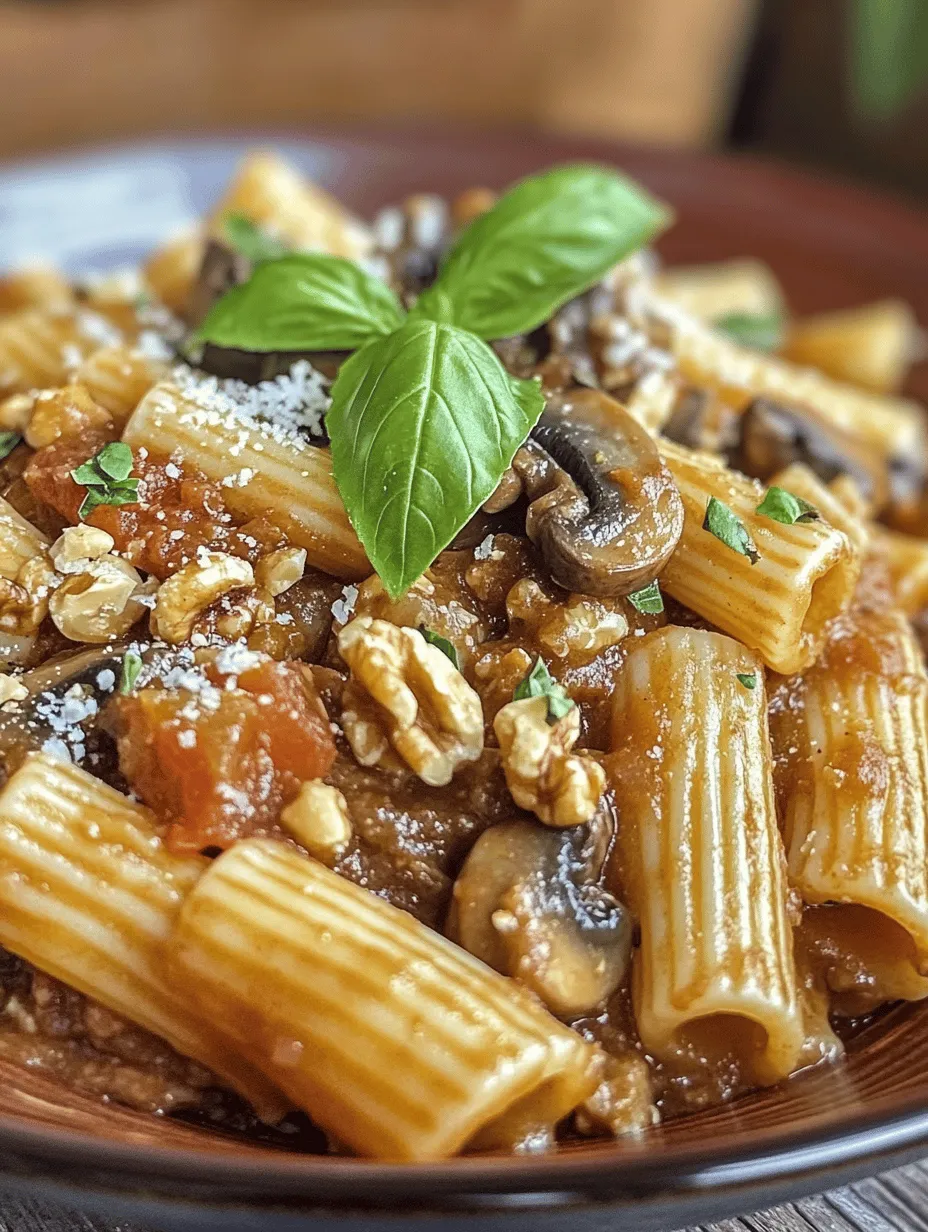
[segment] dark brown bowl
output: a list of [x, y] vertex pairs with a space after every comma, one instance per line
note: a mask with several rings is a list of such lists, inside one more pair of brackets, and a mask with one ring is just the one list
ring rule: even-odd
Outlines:
[[[482, 1220], [485, 1226], [674, 1228], [816, 1190], [928, 1152], [928, 1008], [893, 1009], [852, 1041], [846, 1064], [796, 1077], [782, 1086], [664, 1125], [637, 1141], [589, 1143], [544, 1156], [474, 1156], [422, 1167], [290, 1154], [84, 1099], [26, 1070], [0, 1062], [0, 1169], [5, 1183], [36, 1189], [100, 1209], [142, 1216], [161, 1226], [286, 1231], [358, 1221], [364, 1228], [410, 1226], [440, 1218], [449, 1229]], [[680, 221], [661, 246], [670, 261], [695, 261], [751, 254], [772, 264], [798, 312], [838, 307], [892, 294], [904, 296], [928, 324], [928, 218], [894, 201], [755, 161], [625, 149], [611, 145], [534, 137], [469, 137], [385, 134], [282, 141], [313, 175], [362, 212], [424, 188], [449, 194], [473, 184], [499, 186], [533, 169], [558, 161], [591, 158], [618, 164], [675, 205]], [[79, 188], [84, 189], [101, 170], [137, 177], [140, 194], [153, 169], [184, 187], [197, 210], [215, 194], [247, 140], [178, 143], [62, 160], [49, 189], [48, 218]], [[84, 251], [71, 233], [61, 252], [73, 266], [109, 255], [121, 257], [152, 234], [109, 249], [88, 239]], [[50, 170], [47, 163], [0, 174], [0, 220], [10, 206], [12, 180], [33, 184]], [[924, 368], [913, 377], [912, 390], [928, 398], [928, 375]]]

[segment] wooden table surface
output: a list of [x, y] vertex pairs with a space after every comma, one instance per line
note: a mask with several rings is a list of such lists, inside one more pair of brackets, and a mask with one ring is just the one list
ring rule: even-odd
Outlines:
[[[701, 1225], [685, 1232], [928, 1232], [928, 1165], [926, 1161], [795, 1203], [709, 1225]], [[0, 1192], [0, 1232], [159, 1232], [154, 1228], [102, 1219], [50, 1204]]]

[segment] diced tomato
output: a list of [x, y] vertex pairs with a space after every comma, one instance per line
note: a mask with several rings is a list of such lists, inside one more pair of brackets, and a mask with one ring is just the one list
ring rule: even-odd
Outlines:
[[238, 675], [236, 687], [227, 688], [221, 675], [208, 669], [213, 682], [197, 692], [151, 686], [115, 702], [120, 767], [133, 789], [169, 825], [168, 842], [173, 851], [185, 852], [227, 847], [237, 839], [273, 826], [283, 806], [295, 797], [302, 780], [326, 775], [336, 754], [328, 719], [310, 678], [297, 664], [265, 660]]
[[[281, 530], [265, 519], [256, 519], [242, 528], [237, 527], [223, 500], [221, 487], [193, 469], [170, 464], [166, 458], [136, 456], [132, 474], [139, 478], [139, 502], [117, 507], [100, 505], [87, 517], [88, 523], [108, 532], [114, 538], [116, 549], [136, 566], [162, 579], [171, 575], [196, 555], [198, 547], [225, 551], [253, 562], [261, 554], [287, 542]], [[87, 489], [75, 483], [69, 474], [105, 444], [105, 437], [63, 440], [37, 451], [23, 475], [34, 496], [55, 510], [71, 524], [75, 524]]]

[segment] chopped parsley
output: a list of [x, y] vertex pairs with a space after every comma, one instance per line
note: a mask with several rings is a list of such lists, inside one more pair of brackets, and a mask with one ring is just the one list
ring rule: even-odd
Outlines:
[[128, 695], [135, 687], [143, 665], [141, 657], [133, 651], [128, 651], [123, 659], [118, 692], [122, 695]]
[[451, 662], [457, 670], [460, 666], [456, 649], [451, 641], [421, 624], [419, 630], [426, 642], [438, 648]]
[[91, 458], [69, 473], [76, 484], [86, 487], [87, 493], [79, 510], [79, 518], [83, 520], [100, 505], [119, 506], [138, 502], [139, 478], [130, 478], [133, 462], [131, 450], [123, 442], [110, 442]]
[[752, 565], [758, 563], [759, 554], [753, 540], [742, 522], [728, 506], [711, 496], [708, 502], [702, 529], [707, 530], [732, 550], [748, 558]]
[[777, 313], [760, 314], [754, 313], [732, 312], [716, 319], [712, 323], [714, 328], [725, 334], [739, 345], [758, 350], [768, 352], [776, 350], [783, 344], [784, 334], [783, 317]]
[[780, 487], [772, 486], [767, 491], [762, 501], [756, 508], [757, 513], [780, 523], [790, 525], [798, 522], [819, 520], [820, 514], [816, 508], [801, 498]]
[[757, 673], [736, 673], [737, 678], [743, 687], [749, 690], [755, 689], [757, 682]]
[[552, 678], [540, 655], [535, 664], [527, 676], [516, 688], [513, 695], [513, 700], [521, 700], [538, 697], [546, 697], [548, 705], [547, 718], [549, 723], [556, 721], [565, 716], [576, 704], [567, 695], [563, 687]]
[[643, 614], [657, 614], [663, 612], [664, 608], [663, 599], [656, 579], [641, 589], [627, 596], [629, 601], [637, 611]]

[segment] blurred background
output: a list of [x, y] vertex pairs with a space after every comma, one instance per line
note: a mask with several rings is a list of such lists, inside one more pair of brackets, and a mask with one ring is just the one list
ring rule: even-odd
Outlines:
[[928, 198], [928, 0], [0, 0], [0, 158], [147, 135], [280, 127], [298, 131], [319, 124], [487, 126], [578, 133], [694, 148], [729, 147], [772, 154], [882, 183], [910, 195]]

